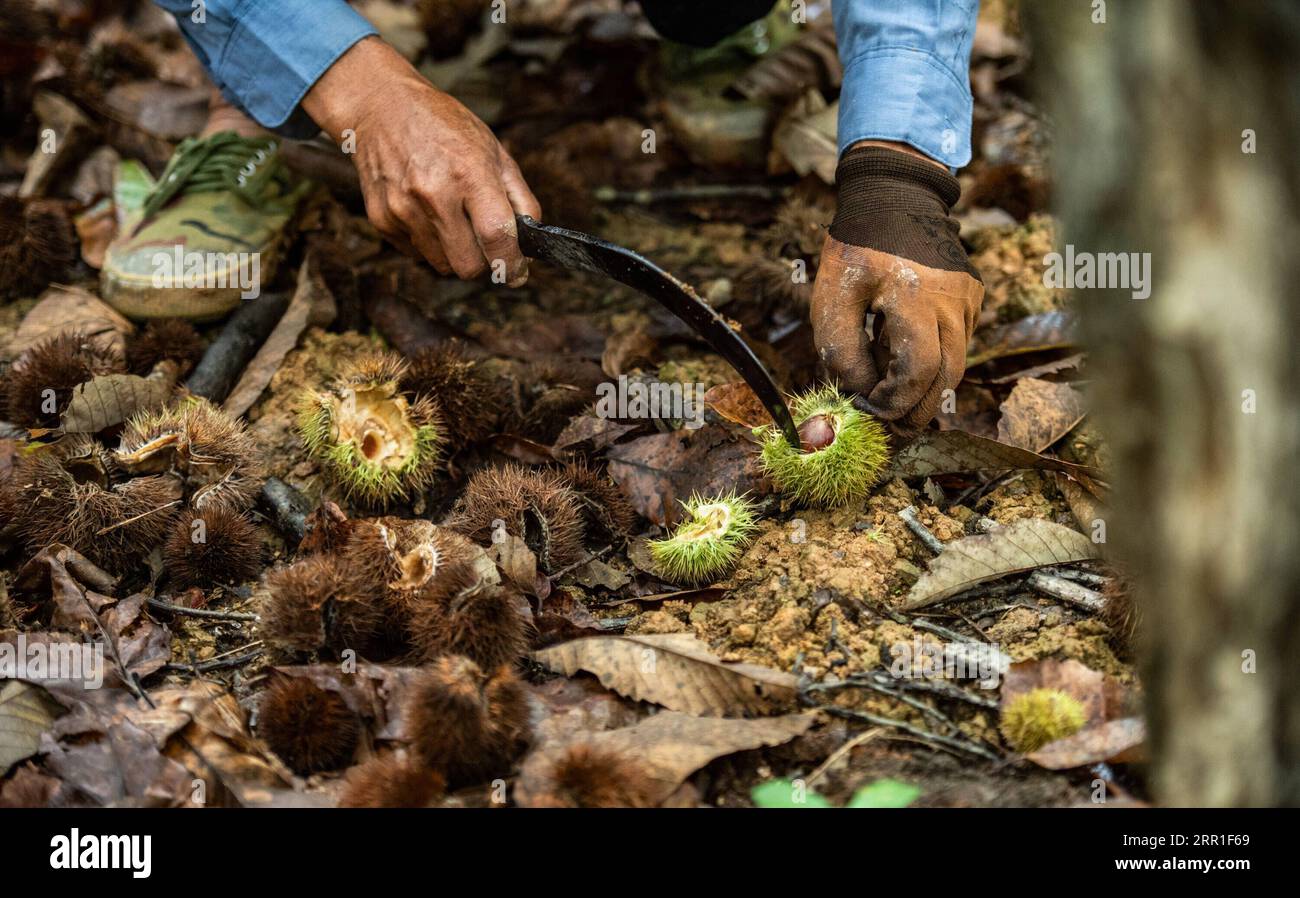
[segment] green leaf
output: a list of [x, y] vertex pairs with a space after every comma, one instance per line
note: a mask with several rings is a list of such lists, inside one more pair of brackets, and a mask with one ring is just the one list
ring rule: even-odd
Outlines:
[[814, 807], [823, 808], [833, 806], [823, 796], [805, 787], [801, 781], [793, 782], [787, 779], [778, 779], [763, 783], [751, 789], [751, 798], [757, 807], [766, 808], [803, 808]]
[[899, 808], [909, 806], [921, 793], [921, 789], [916, 786], [891, 779], [883, 779], [860, 788], [845, 806], [851, 808]]

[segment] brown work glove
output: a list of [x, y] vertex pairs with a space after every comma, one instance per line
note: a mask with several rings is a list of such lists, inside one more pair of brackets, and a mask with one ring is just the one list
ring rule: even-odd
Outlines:
[[[923, 428], [936, 414], [946, 389], [955, 389], [964, 374], [967, 342], [976, 322], [985, 289], [958, 239], [958, 224], [948, 215], [961, 190], [955, 178], [934, 164], [893, 149], [867, 146], [850, 149], [838, 163], [838, 210], [826, 238], [811, 301], [811, 320], [818, 353], [843, 390], [860, 394], [862, 407], [906, 434]], [[873, 313], [871, 332], [867, 331], [867, 315]]]

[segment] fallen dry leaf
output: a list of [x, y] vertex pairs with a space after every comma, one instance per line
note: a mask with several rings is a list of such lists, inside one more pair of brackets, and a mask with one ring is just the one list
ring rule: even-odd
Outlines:
[[1049, 769], [1068, 769], [1105, 761], [1128, 762], [1141, 760], [1146, 727], [1139, 716], [1139, 704], [1137, 691], [1075, 660], [1043, 659], [1013, 664], [1005, 675], [1001, 696], [1001, 707], [1005, 708], [1018, 697], [1040, 688], [1060, 690], [1074, 697], [1083, 706], [1085, 721], [1083, 728], [1072, 736], [1052, 742], [1027, 756], [1033, 762]]
[[1086, 403], [1082, 394], [1069, 385], [1027, 377], [1018, 381], [1009, 396], [1002, 404], [997, 436], [1001, 442], [1037, 453], [1041, 453], [1062, 438], [1081, 421], [1086, 412]]
[[1146, 738], [1145, 723], [1141, 718], [1132, 717], [1107, 721], [1085, 729], [1069, 737], [1052, 742], [1026, 757], [1039, 766], [1054, 770], [1072, 769], [1102, 762], [1117, 763], [1135, 763], [1145, 760], [1144, 744]]
[[1046, 520], [1025, 519], [993, 532], [965, 537], [945, 544], [943, 552], [931, 561], [927, 572], [919, 578], [907, 595], [903, 607], [910, 610], [935, 604], [984, 582], [1045, 566], [1076, 562], [1097, 557], [1097, 548], [1090, 538], [1072, 529]]
[[495, 562], [503, 577], [526, 594], [545, 596], [549, 590], [549, 580], [539, 572], [536, 555], [521, 537], [505, 533], [503, 540], [494, 540], [487, 554]]
[[233, 695], [215, 683], [196, 681], [186, 686], [162, 690], [152, 695], [156, 708], [128, 715], [137, 724], [160, 715], [164, 720], [169, 714], [181, 716], [185, 723], [176, 735], [166, 740], [165, 756], [184, 766], [192, 776], [203, 782], [203, 803], [208, 806], [263, 806], [275, 803], [280, 794], [292, 790], [292, 774], [249, 733], [245, 713]]
[[97, 347], [120, 354], [124, 352], [125, 338], [136, 330], [133, 324], [89, 291], [75, 287], [52, 286], [42, 294], [38, 302], [27, 314], [9, 340], [8, 351], [11, 357], [15, 357], [43, 340], [65, 331], [74, 331], [86, 335]]
[[1086, 353], [1076, 353], [1059, 359], [1047, 362], [991, 379], [986, 382], [994, 384], [1010, 383], [1023, 378], [1042, 376], [1081, 367], [1086, 359]]
[[618, 635], [592, 637], [567, 642], [534, 652], [533, 658], [545, 666], [571, 677], [581, 670], [595, 674], [606, 687], [634, 699], [654, 702], [670, 709], [703, 716], [746, 716], [770, 714], [795, 706], [797, 678], [792, 674], [751, 664], [722, 662], [690, 633], [635, 636]]
[[773, 420], [770, 414], [746, 383], [740, 382], [722, 384], [709, 388], [704, 397], [704, 403], [722, 418], [749, 428], [754, 428], [772, 424]]
[[491, 441], [493, 448], [514, 459], [528, 465], [548, 465], [557, 460], [553, 449], [538, 442], [517, 434], [497, 434], [492, 436]]
[[164, 406], [171, 396], [177, 373], [175, 362], [164, 361], [147, 377], [130, 374], [115, 374], [99, 375], [75, 387], [62, 416], [62, 429], [69, 433], [97, 433], [122, 423], [136, 413]]
[[1077, 318], [1072, 312], [1056, 310], [1028, 316], [1012, 323], [990, 329], [978, 335], [967, 358], [967, 368], [973, 367], [993, 359], [1032, 352], [1073, 347], [1077, 341]]
[[997, 441], [958, 430], [926, 432], [899, 450], [892, 461], [889, 476], [908, 478], [933, 476], [939, 474], [996, 471], [1011, 469], [1038, 469], [1062, 472], [1077, 480], [1091, 491], [1101, 489], [1094, 480], [1100, 476], [1095, 468], [1069, 463]]
[[673, 522], [679, 512], [679, 503], [694, 494], [715, 495], [733, 490], [755, 496], [770, 492], [770, 485], [762, 473], [753, 444], [720, 426], [712, 425], [697, 429], [652, 434], [609, 448], [608, 471], [639, 513], [654, 523], [665, 526]]
[[801, 176], [813, 172], [826, 184], [833, 184], [838, 156], [835, 134], [838, 112], [838, 102], [828, 105], [817, 90], [810, 90], [792, 104], [776, 125], [772, 139], [772, 149], [769, 155], [769, 168], [774, 168], [773, 159], [785, 162]]
[[6, 775], [13, 765], [37, 753], [41, 742], [41, 734], [49, 728], [63, 708], [39, 687], [17, 679], [0, 681], [0, 776]]
[[950, 407], [952, 411], [940, 411], [934, 420], [941, 431], [962, 431], [982, 438], [996, 439], [999, 414], [999, 402], [991, 389], [964, 380], [956, 389], [955, 401]]
[[610, 335], [607, 339], [601, 358], [601, 368], [608, 376], [615, 378], [647, 365], [654, 360], [657, 349], [657, 341], [643, 329], [632, 329]]
[[154, 136], [169, 140], [177, 140], [197, 134], [207, 121], [209, 89], [205, 87], [185, 87], [151, 79], [124, 83], [110, 89], [105, 96], [105, 105], [115, 116]]
[[[20, 569], [14, 581], [15, 590], [43, 598], [48, 592], [50, 612], [49, 626], [92, 641], [109, 640], [104, 646], [107, 668], [103, 671], [105, 684], [121, 686], [116, 662], [129, 672], [142, 677], [156, 671], [169, 660], [171, 636], [167, 628], [146, 614], [148, 595], [142, 591], [119, 601], [110, 594], [116, 586], [116, 580], [71, 548], [55, 543], [45, 548]], [[49, 687], [60, 699], [63, 695], [50, 683]], [[51, 639], [69, 638], [62, 634], [50, 634]]]
[[222, 405], [225, 411], [236, 418], [244, 415], [252, 406], [270, 382], [288, 353], [295, 348], [302, 333], [309, 327], [327, 327], [338, 314], [335, 299], [319, 273], [319, 264], [310, 251], [301, 265], [296, 289], [285, 311], [271, 333], [245, 368], [239, 380]]
[[702, 718], [671, 711], [661, 711], [632, 726], [600, 732], [578, 734], [569, 742], [546, 741], [525, 759], [515, 793], [517, 803], [527, 808], [556, 787], [548, 778], [553, 759], [575, 744], [583, 744], [625, 756], [641, 767], [654, 784], [654, 793], [648, 797], [655, 804], [663, 802], [691, 775], [715, 759], [736, 753], [785, 743], [807, 731], [817, 719], [815, 714], [794, 714], [749, 720], [737, 719]]
[[42, 736], [42, 751], [45, 767], [63, 782], [59, 793], [73, 803], [100, 806], [126, 806], [177, 807], [190, 803], [195, 775], [182, 764], [165, 756], [152, 734], [125, 717], [105, 715], [71, 719], [71, 714], [56, 723], [56, 731]]
[[117, 232], [117, 220], [114, 206], [110, 200], [104, 200], [75, 218], [73, 223], [81, 245], [81, 256], [87, 265], [97, 270], [101, 268], [106, 251]]
[[620, 589], [631, 581], [631, 575], [626, 571], [614, 567], [599, 559], [594, 559], [589, 562], [573, 570], [570, 575], [574, 581], [589, 589], [599, 587], [612, 591]]
[[582, 415], [572, 419], [556, 439], [552, 449], [553, 454], [589, 441], [595, 450], [601, 450], [611, 445], [628, 433], [637, 429], [637, 424], [623, 424], [608, 418], [604, 418], [593, 415]]

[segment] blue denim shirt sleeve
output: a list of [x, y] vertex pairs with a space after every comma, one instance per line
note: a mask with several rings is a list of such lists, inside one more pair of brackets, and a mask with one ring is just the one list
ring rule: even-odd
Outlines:
[[969, 163], [973, 101], [969, 86], [969, 61], [978, 10], [977, 0], [832, 0], [833, 19], [844, 72], [838, 119], [838, 142], [840, 154], [852, 143], [866, 139], [905, 142], [954, 169]]
[[173, 14], [190, 46], [224, 96], [261, 125], [287, 137], [302, 138], [313, 136], [319, 129], [298, 105], [308, 90], [337, 59], [363, 37], [377, 33], [374, 27], [343, 0], [203, 0], [155, 0], [156, 4]]

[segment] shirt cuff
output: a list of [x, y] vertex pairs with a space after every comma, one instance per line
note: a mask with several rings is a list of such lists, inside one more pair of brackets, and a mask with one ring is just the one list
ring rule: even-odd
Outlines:
[[378, 33], [372, 24], [344, 2], [322, 2], [318, 0], [247, 0], [238, 10], [237, 21], [216, 69], [222, 73], [223, 93], [262, 126], [290, 138], [306, 138], [315, 135], [320, 129], [299, 106], [304, 95], [330, 66], [359, 40]]
[[885, 47], [872, 50], [850, 61], [845, 68], [841, 91], [838, 118], [838, 147], [841, 155], [852, 144], [862, 140], [884, 140], [906, 143], [955, 170], [971, 160], [970, 138], [972, 122], [973, 99], [967, 84], [956, 78], [947, 66], [929, 52], [905, 47]]

